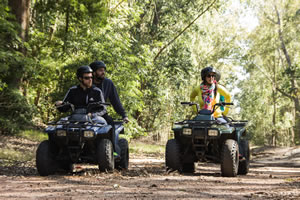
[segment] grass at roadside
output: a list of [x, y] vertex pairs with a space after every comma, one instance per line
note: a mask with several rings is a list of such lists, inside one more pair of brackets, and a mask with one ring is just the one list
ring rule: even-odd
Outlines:
[[9, 162], [23, 162], [30, 161], [32, 160], [34, 155], [33, 152], [24, 152], [17, 150], [5, 148], [0, 150], [0, 160], [4, 160], [6, 163]]
[[9, 165], [13, 163], [26, 162], [34, 160], [35, 152], [36, 146], [37, 148], [37, 143], [38, 143], [48, 138], [46, 134], [40, 131], [36, 130], [26, 130], [14, 136], [1, 136], [0, 134], [1, 139], [0, 144], [0, 163], [3, 165]]
[[41, 131], [35, 130], [26, 130], [22, 132], [17, 135], [19, 137], [21, 137], [32, 141], [36, 141], [40, 142], [44, 140], [47, 140], [48, 139], [48, 135], [45, 133]]
[[132, 153], [138, 155], [142, 155], [146, 154], [147, 155], [151, 155], [156, 156], [163, 157], [165, 152], [165, 147], [164, 145], [160, 145], [148, 144], [136, 141], [132, 141], [129, 145], [129, 149], [130, 153]]

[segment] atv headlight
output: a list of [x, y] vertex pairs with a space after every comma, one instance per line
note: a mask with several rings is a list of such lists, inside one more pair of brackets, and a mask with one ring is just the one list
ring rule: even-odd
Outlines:
[[57, 136], [61, 137], [66, 136], [66, 131], [64, 130], [57, 130], [56, 133]]
[[84, 131], [84, 137], [85, 137], [89, 138], [94, 137], [94, 131]]
[[191, 135], [192, 133], [192, 129], [188, 128], [183, 128], [183, 135]]
[[217, 129], [209, 129], [208, 132], [208, 136], [218, 136], [219, 134]]

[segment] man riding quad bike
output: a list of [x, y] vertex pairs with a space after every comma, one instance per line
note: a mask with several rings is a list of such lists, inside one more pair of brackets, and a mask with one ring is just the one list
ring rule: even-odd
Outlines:
[[166, 144], [165, 163], [168, 170], [177, 170], [180, 172], [194, 172], [195, 170], [194, 163], [200, 161], [210, 161], [221, 164], [221, 176], [234, 177], [238, 174], [247, 174], [249, 170], [249, 160], [250, 158], [249, 143], [245, 136], [246, 136], [246, 131], [245, 127], [248, 121], [236, 120], [227, 117], [222, 121], [218, 120], [213, 117], [213, 114], [218, 107], [223, 106], [234, 105], [231, 103], [216, 103], [211, 111], [206, 109], [199, 110], [199, 105], [192, 102], [182, 102], [182, 105], [197, 106], [197, 114], [194, 118], [175, 123], [173, 129], [175, 138], [168, 140], [167, 144]]
[[[115, 128], [107, 124], [105, 120], [101, 121], [101, 120], [96, 121], [91, 119], [90, 110], [91, 110], [98, 106], [108, 105], [107, 103], [95, 102], [96, 103], [91, 103], [85, 108], [77, 108], [76, 110], [72, 104], [66, 103], [60, 106], [72, 107], [72, 113], [69, 117], [63, 118], [56, 122], [49, 123], [49, 125], [45, 131], [48, 135], [48, 139], [39, 144], [36, 154], [36, 166], [39, 174], [45, 176], [53, 174], [60, 169], [68, 171], [72, 170], [72, 164], [79, 163], [84, 163], [97, 164], [100, 171], [111, 171], [115, 168], [120, 169], [128, 169], [129, 155], [127, 140], [123, 138], [118, 139], [119, 134], [124, 134], [123, 122], [114, 122]], [[121, 150], [121, 154], [116, 160], [114, 156], [114, 140], [117, 140]]]

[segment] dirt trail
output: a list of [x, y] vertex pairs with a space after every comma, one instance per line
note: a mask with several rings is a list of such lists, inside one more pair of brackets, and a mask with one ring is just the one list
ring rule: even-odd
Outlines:
[[[220, 169], [219, 165], [211, 163], [198, 163], [194, 174], [180, 174], [173, 172], [169, 174], [165, 171], [163, 158], [148, 157], [144, 156], [131, 155], [129, 170], [125, 171], [110, 173], [99, 173], [96, 165], [76, 165], [73, 173], [65, 174], [61, 174], [45, 177], [38, 176], [33, 161], [22, 163], [14, 163], [10, 165], [2, 165], [0, 159], [0, 199], [41, 199], [45, 200], [62, 199], [159, 199], [300, 199], [300, 148], [265, 148], [254, 148], [251, 165], [250, 172], [247, 176], [239, 176], [235, 178], [226, 178], [220, 176]], [[36, 149], [36, 144], [29, 142], [28, 146]]]

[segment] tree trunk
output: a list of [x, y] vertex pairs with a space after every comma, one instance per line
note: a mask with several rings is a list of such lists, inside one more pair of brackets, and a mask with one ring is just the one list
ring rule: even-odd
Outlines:
[[278, 134], [276, 128], [276, 103], [275, 92], [273, 89], [273, 115], [272, 120], [273, 124], [272, 137], [272, 145], [275, 146], [276, 146], [277, 134]]
[[66, 9], [66, 20], [65, 24], [66, 22], [65, 29], [64, 41], [64, 45], [63, 48], [65, 53], [67, 49], [67, 47], [68, 33], [69, 29], [70, 17], [70, 5], [68, 5], [68, 7]]
[[290, 135], [291, 141], [290, 142], [290, 146], [294, 146], [295, 144], [295, 135], [294, 130], [295, 129], [291, 128], [289, 130], [291, 137]]
[[[20, 25], [21, 29], [19, 34], [21, 39], [25, 42], [27, 41], [28, 32], [30, 15], [30, 0], [9, 0], [9, 5], [11, 8], [12, 13], [14, 14], [16, 18], [16, 22]], [[9, 85], [13, 88], [19, 88], [20, 87], [23, 74], [23, 66], [11, 66], [11, 76], [9, 79]], [[24, 56], [26, 56], [26, 49], [24, 48], [20, 48], [19, 51], [23, 53]]]
[[21, 28], [20, 37], [21, 37], [23, 41], [27, 41], [28, 29], [29, 25], [30, 13], [30, 0], [9, 0], [9, 6], [11, 7], [12, 11], [12, 12], [16, 17], [17, 22], [20, 24]]
[[295, 116], [295, 134], [297, 135], [298, 139], [297, 141], [299, 142], [300, 140], [300, 107], [299, 100], [296, 96], [294, 99], [295, 110], [294, 108]]
[[34, 105], [37, 106], [38, 106], [40, 98], [41, 92], [41, 91], [40, 87], [37, 91], [37, 95], [34, 100]]

